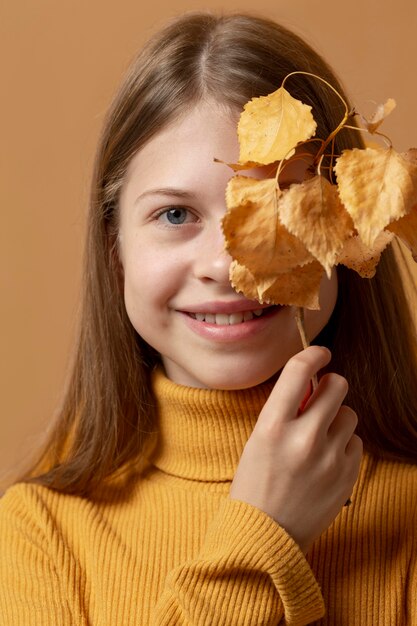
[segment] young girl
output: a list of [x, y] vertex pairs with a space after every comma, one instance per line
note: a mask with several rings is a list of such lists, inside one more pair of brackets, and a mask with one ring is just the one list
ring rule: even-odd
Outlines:
[[[243, 15], [190, 14], [171, 23], [147, 44], [132, 67], [108, 114], [96, 161], [85, 258], [83, 309], [71, 376], [59, 416], [36, 463], [5, 493], [0, 504], [0, 625], [225, 625], [330, 624], [340, 626], [417, 625], [417, 422], [415, 334], [392, 251], [385, 250], [374, 279], [364, 279], [342, 266], [321, 284], [320, 311], [306, 311], [306, 331], [316, 344], [302, 351], [292, 307], [266, 307], [235, 292], [229, 281], [230, 258], [225, 251], [220, 221], [225, 211], [224, 191], [232, 172], [224, 163], [238, 160], [236, 124], [244, 102], [277, 89], [285, 76], [296, 69], [321, 76], [341, 92], [340, 86], [326, 63], [298, 37], [270, 21]], [[340, 120], [339, 102], [320, 80], [297, 74], [288, 85], [293, 96], [312, 106], [320, 137], [327, 137]], [[345, 130], [337, 135], [335, 151], [362, 145], [358, 131]], [[320, 383], [305, 405], [311, 378], [318, 372]], [[300, 174], [284, 170], [284, 185]], [[264, 178], [263, 167], [246, 174]]]

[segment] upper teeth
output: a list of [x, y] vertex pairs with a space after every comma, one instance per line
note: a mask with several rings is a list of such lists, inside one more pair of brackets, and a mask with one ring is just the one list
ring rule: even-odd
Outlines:
[[232, 325], [242, 323], [242, 322], [251, 320], [255, 316], [261, 316], [265, 309], [259, 309], [251, 311], [238, 312], [230, 314], [225, 314], [221, 313], [217, 314], [203, 313], [198, 313], [192, 314], [190, 315], [199, 321], [204, 321], [207, 323], [211, 323], [221, 325]]

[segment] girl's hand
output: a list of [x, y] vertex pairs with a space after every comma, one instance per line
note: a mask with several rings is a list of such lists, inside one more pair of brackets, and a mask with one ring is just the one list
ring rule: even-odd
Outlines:
[[328, 349], [315, 346], [311, 346], [293, 357], [288, 361], [261, 412], [252, 434], [246, 444], [231, 486], [230, 497], [256, 506], [272, 517], [293, 537], [305, 554], [314, 541], [332, 522], [350, 495], [357, 478], [362, 454], [362, 440], [354, 434], [357, 423], [357, 417], [354, 411], [341, 403], [347, 394], [348, 386], [346, 379], [335, 373], [327, 374], [322, 377], [316, 390], [308, 400], [302, 413], [298, 415], [300, 407], [313, 375], [330, 362], [331, 355]]

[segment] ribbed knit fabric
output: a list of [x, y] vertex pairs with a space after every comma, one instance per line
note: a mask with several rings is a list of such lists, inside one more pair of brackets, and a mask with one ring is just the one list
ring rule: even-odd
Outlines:
[[158, 439], [148, 466], [129, 497], [114, 496], [96, 501], [60, 494], [41, 486], [18, 484], [10, 488], [0, 501], [0, 626], [144, 626], [148, 625], [247, 626], [322, 624], [337, 626], [417, 625], [417, 467], [399, 463], [379, 462], [365, 455], [350, 507], [345, 506], [329, 529], [316, 542], [306, 558], [289, 535], [272, 518], [255, 507], [229, 497], [230, 484], [246, 442], [272, 386], [266, 384], [245, 391], [211, 391], [177, 386], [157, 371], [153, 385], [159, 402]]

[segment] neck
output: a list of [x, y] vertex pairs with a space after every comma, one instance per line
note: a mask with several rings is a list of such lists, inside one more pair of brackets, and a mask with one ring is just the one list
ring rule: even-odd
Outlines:
[[179, 385], [167, 379], [161, 370], [157, 370], [153, 377], [153, 386], [158, 405], [157, 418], [158, 440], [150, 460], [153, 465], [162, 471], [179, 477], [202, 481], [232, 481], [244, 447], [252, 432], [260, 412], [272, 389], [274, 382], [269, 381], [252, 388], [241, 390], [212, 390], [193, 388]]

